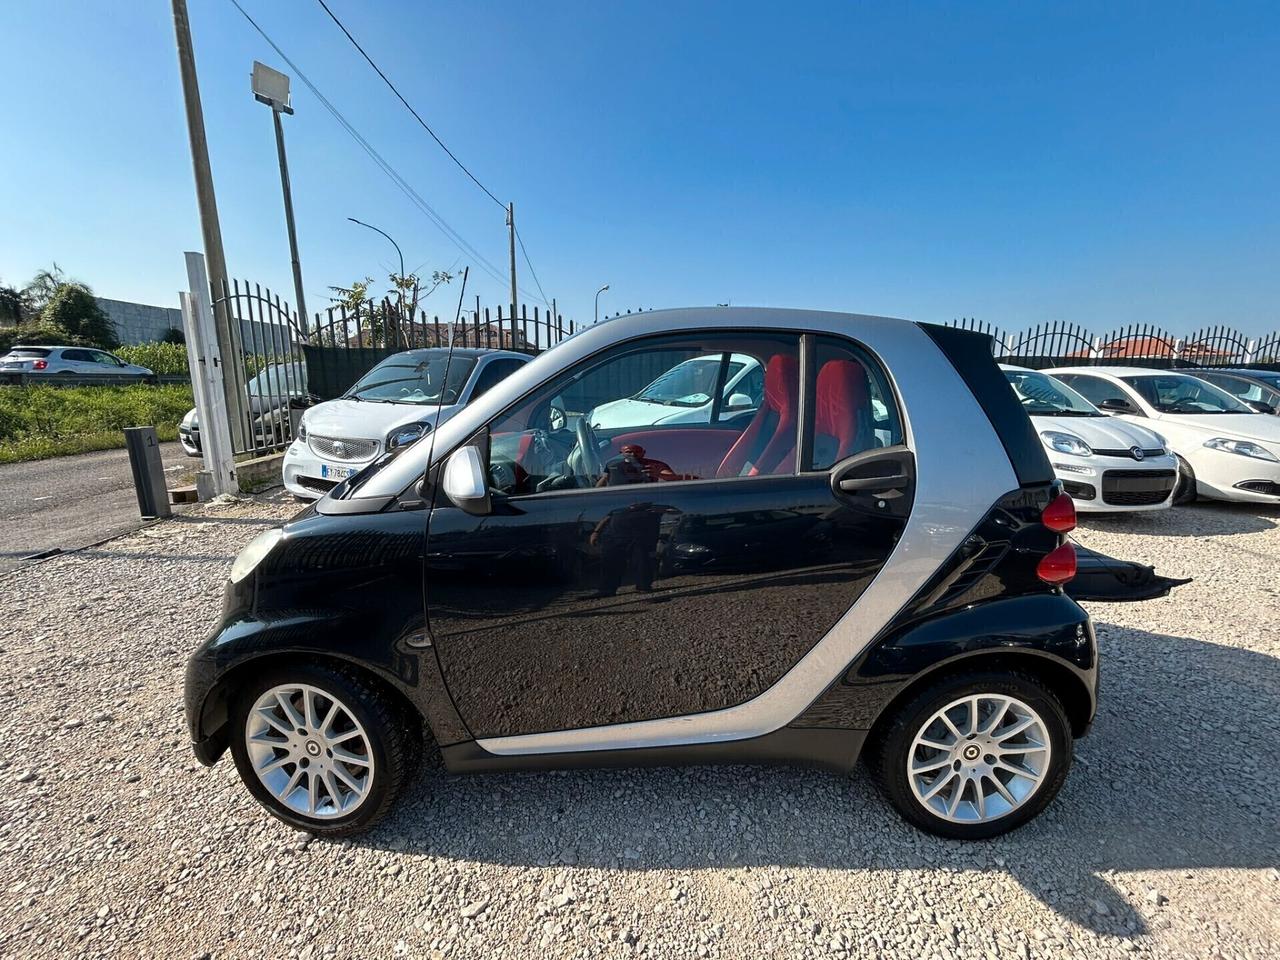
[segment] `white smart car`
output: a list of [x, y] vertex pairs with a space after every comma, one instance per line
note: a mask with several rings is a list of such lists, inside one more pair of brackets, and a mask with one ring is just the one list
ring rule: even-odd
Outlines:
[[1177, 463], [1160, 435], [1145, 427], [1110, 418], [1069, 386], [1041, 372], [1002, 364], [1003, 371], [1040, 437], [1056, 474], [1081, 512], [1126, 512], [1168, 508], [1177, 479]]
[[1216, 386], [1181, 372], [1134, 367], [1071, 367], [1045, 371], [1074, 389], [1103, 411], [1125, 421], [1158, 430], [1178, 460], [1179, 480], [1174, 496], [1174, 503], [1188, 502], [1198, 495], [1209, 498], [1260, 503], [1280, 504], [1280, 418], [1260, 413]]
[[285, 488], [299, 498], [316, 499], [372, 462], [383, 452], [409, 445], [532, 359], [516, 352], [479, 349], [453, 349], [451, 360], [447, 348], [429, 348], [402, 352], [385, 359], [368, 372], [340, 398], [315, 405], [303, 414], [297, 435], [284, 457], [283, 478]]

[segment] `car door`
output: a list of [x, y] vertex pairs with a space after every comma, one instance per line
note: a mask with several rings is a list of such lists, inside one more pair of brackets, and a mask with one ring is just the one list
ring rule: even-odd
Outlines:
[[[613, 347], [542, 384], [488, 424], [476, 439], [490, 476], [489, 510], [475, 516], [437, 496], [429, 521], [426, 586], [429, 627], [449, 691], [474, 737], [483, 738], [575, 729], [694, 714], [741, 704], [770, 688], [847, 612], [885, 563], [910, 515], [915, 460], [903, 442], [898, 406], [879, 363], [851, 341], [789, 333], [754, 332], [669, 336]], [[763, 402], [749, 422], [661, 425], [644, 422], [596, 433], [590, 424], [593, 407], [635, 394], [665, 362], [710, 354], [751, 353], [766, 371]], [[888, 424], [872, 410], [888, 409]], [[876, 427], [888, 427], [883, 447]]]
[[58, 372], [70, 373], [80, 376], [92, 376], [97, 372], [97, 368], [93, 361], [91, 352], [86, 349], [63, 349], [61, 353], [62, 366]]

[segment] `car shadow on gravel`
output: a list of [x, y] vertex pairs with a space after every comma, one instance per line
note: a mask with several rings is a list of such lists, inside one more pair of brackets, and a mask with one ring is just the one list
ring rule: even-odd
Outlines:
[[1132, 879], [1126, 897], [1112, 884], [1109, 872], [1275, 867], [1280, 861], [1280, 793], [1274, 789], [1274, 771], [1280, 768], [1280, 739], [1273, 735], [1276, 704], [1280, 702], [1280, 659], [1238, 648], [1102, 623], [1098, 625], [1103, 654], [1102, 705], [1092, 734], [1076, 745], [1076, 765], [1060, 797], [1036, 821], [1005, 837], [973, 844], [942, 840], [908, 828], [876, 793], [861, 769], [850, 779], [805, 768], [738, 766], [601, 770], [500, 775], [450, 775], [433, 750], [392, 818], [350, 843], [420, 855], [525, 866], [569, 865], [632, 870], [782, 867], [804, 867], [854, 871], [942, 870], [956, 878], [956, 896], [967, 905], [974, 898], [972, 879], [986, 873], [1005, 872], [1059, 915], [1098, 933], [1131, 938], [1162, 924], [1165, 892]]
[[1265, 504], [1198, 501], [1192, 504], [1151, 512], [1104, 514], [1080, 513], [1079, 518], [1080, 526], [1087, 528], [1093, 527], [1111, 532], [1180, 537], [1201, 537], [1223, 535], [1261, 533], [1280, 525], [1280, 511]]

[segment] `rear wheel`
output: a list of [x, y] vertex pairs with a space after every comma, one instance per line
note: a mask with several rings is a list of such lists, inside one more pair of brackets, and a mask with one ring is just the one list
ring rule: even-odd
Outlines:
[[1178, 474], [1172, 497], [1172, 505], [1182, 505], [1194, 502], [1197, 496], [1196, 480], [1194, 472], [1190, 465], [1181, 456], [1177, 457]]
[[869, 758], [877, 784], [903, 817], [917, 827], [942, 836], [959, 839], [981, 839], [1005, 833], [1031, 820], [1052, 801], [1064, 781], [1070, 765], [1072, 734], [1060, 700], [1036, 678], [1015, 672], [975, 672], [949, 677], [921, 691], [900, 707], [877, 741]]
[[321, 835], [344, 835], [364, 830], [387, 814], [411, 772], [418, 750], [416, 728], [386, 693], [352, 670], [300, 664], [270, 670], [242, 691], [232, 714], [232, 751], [240, 777], [251, 793], [274, 815], [292, 825]]

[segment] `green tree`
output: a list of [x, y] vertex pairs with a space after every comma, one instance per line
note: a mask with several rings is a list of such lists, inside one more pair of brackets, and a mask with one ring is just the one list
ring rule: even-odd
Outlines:
[[69, 339], [108, 348], [114, 348], [118, 343], [114, 324], [98, 305], [90, 289], [83, 284], [75, 282], [63, 282], [56, 289], [40, 314], [40, 324], [50, 330], [65, 333]]
[[31, 315], [40, 316], [60, 287], [69, 282], [78, 282], [69, 280], [55, 261], [50, 268], [39, 270], [25, 287], [22, 292], [27, 302]]
[[26, 299], [20, 291], [12, 287], [0, 284], [0, 323], [12, 324], [16, 326], [22, 322], [26, 313]]

